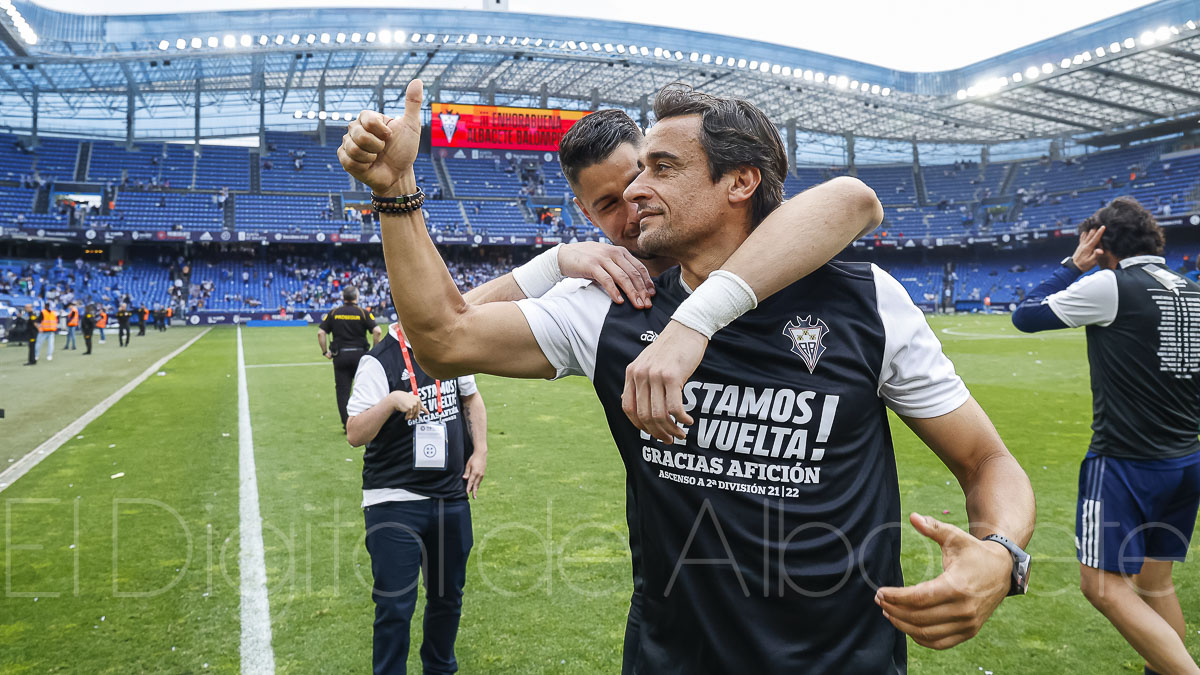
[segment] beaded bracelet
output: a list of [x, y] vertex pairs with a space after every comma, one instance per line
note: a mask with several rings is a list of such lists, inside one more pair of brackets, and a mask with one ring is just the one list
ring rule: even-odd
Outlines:
[[371, 199], [373, 209], [377, 212], [382, 213], [400, 214], [413, 212], [421, 208], [425, 199], [425, 194], [419, 186], [415, 193], [391, 197], [382, 197], [372, 194]]

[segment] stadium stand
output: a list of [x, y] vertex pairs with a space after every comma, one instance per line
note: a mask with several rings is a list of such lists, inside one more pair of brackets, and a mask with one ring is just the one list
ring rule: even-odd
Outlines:
[[0, 179], [16, 181], [23, 175], [36, 175], [46, 181], [67, 180], [73, 178], [78, 154], [78, 142], [70, 139], [47, 137], [40, 138], [38, 147], [34, 150], [30, 150], [26, 141], [10, 134], [0, 134]]

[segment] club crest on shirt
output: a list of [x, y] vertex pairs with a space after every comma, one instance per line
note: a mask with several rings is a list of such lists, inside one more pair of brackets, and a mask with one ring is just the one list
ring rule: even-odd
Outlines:
[[448, 144], [453, 143], [453, 138], [457, 128], [460, 117], [458, 113], [449, 112], [439, 113], [439, 117], [446, 140]]
[[790, 321], [784, 326], [783, 334], [792, 340], [791, 351], [799, 356], [807, 367], [811, 375], [826, 348], [823, 344], [823, 339], [829, 330], [824, 321], [818, 318], [814, 322], [812, 316], [801, 318], [797, 316], [794, 322]]

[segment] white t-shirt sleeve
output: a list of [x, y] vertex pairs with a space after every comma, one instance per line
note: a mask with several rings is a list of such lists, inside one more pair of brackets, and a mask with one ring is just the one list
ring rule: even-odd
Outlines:
[[1067, 288], [1046, 297], [1043, 301], [1063, 323], [1072, 328], [1089, 325], [1108, 326], [1115, 320], [1118, 308], [1118, 292], [1116, 276], [1112, 270], [1103, 270], [1078, 279]]
[[465, 376], [457, 378], [458, 394], [460, 398], [478, 393], [478, 389], [474, 375], [471, 376]]
[[880, 372], [878, 393], [888, 407], [900, 415], [917, 418], [933, 418], [952, 412], [966, 402], [970, 395], [922, 313], [899, 282], [877, 266], [872, 265], [876, 286], [878, 309], [885, 330], [885, 348]]
[[571, 375], [583, 375], [592, 380], [595, 370], [596, 354], [601, 330], [612, 302], [607, 293], [597, 286], [589, 284], [561, 292], [551, 292], [540, 298], [526, 299], [517, 302], [546, 358], [556, 369], [555, 379]]
[[373, 356], [365, 355], [360, 360], [357, 368], [350, 399], [347, 404], [347, 414], [352, 417], [362, 413], [374, 406], [387, 397], [390, 392], [386, 375], [382, 364]]

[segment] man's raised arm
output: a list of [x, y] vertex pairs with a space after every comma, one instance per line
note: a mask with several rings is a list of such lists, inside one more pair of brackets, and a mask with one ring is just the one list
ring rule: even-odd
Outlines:
[[622, 407], [635, 426], [664, 441], [684, 437], [671, 418], [689, 425], [692, 420], [682, 408], [682, 386], [697, 368], [713, 333], [755, 307], [757, 303], [821, 267], [856, 239], [877, 227], [883, 220], [883, 208], [872, 189], [854, 177], [839, 177], [814, 187], [785, 202], [763, 220], [718, 271], [714, 272], [677, 310], [656, 341], [647, 347], [628, 368]]
[[[384, 254], [394, 305], [418, 361], [431, 376], [445, 378], [481, 372], [513, 377], [550, 378], [557, 372], [542, 353], [523, 314], [514, 303], [496, 303], [478, 306], [468, 305], [459, 292], [427, 232], [419, 206], [404, 213], [381, 213], [381, 230]], [[393, 199], [418, 192], [413, 167], [419, 143], [422, 82], [414, 79], [406, 90], [404, 117], [395, 119], [373, 111], [364, 111], [350, 124], [337, 153], [344, 170], [371, 188], [376, 198]]]

